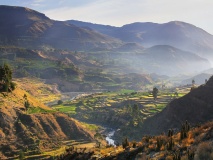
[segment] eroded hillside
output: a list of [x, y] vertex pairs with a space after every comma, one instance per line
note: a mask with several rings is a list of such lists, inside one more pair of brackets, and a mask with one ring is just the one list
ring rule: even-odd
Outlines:
[[[16, 88], [12, 93], [8, 93], [4, 92], [0, 93], [0, 135], [1, 139], [0, 143], [1, 157], [13, 157], [17, 156], [20, 150], [29, 154], [40, 154], [41, 152], [59, 148], [61, 147], [63, 141], [68, 140], [92, 140], [92, 135], [86, 131], [77, 121], [71, 118], [64, 114], [60, 113], [54, 111], [50, 108], [41, 103], [28, 93], [20, 88]], [[25, 105], [24, 105], [26, 101], [26, 97], [30, 105], [27, 109]]]

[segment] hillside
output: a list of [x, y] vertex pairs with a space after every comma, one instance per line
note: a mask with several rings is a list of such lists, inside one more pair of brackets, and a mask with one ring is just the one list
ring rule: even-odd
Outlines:
[[212, 43], [213, 45], [213, 36], [207, 32], [193, 25], [183, 22], [177, 21], [173, 21], [166, 23], [161, 24], [148, 22], [139, 22], [125, 25], [121, 27], [115, 27], [88, 23], [76, 21], [72, 20], [67, 22], [74, 24], [78, 26], [84, 27], [88, 27], [92, 29], [97, 31], [119, 39], [125, 42], [135, 42], [140, 44], [146, 47], [150, 47], [156, 45], [170, 45], [177, 48], [188, 51], [193, 52], [203, 57], [213, 59], [211, 54], [213, 50]]
[[212, 120], [213, 119], [213, 115], [211, 114], [213, 111], [213, 101], [211, 97], [212, 97], [213, 91], [212, 89], [213, 85], [213, 77], [211, 77], [208, 82], [204, 85], [200, 86], [197, 88], [192, 90], [191, 92], [184, 96], [175, 100], [174, 100], [170, 103], [168, 105], [162, 112], [150, 118], [145, 121], [143, 127], [142, 125], [141, 133], [146, 134], [159, 134], [166, 131], [171, 128], [178, 128], [179, 125], [186, 120], [191, 124], [194, 125]]
[[95, 24], [90, 22], [84, 22], [76, 20], [67, 20], [66, 22], [70, 24], [73, 24], [80, 27], [90, 29], [96, 31], [97, 31], [104, 34], [109, 35], [111, 34], [112, 30], [118, 29], [119, 27], [112, 26], [108, 25]]
[[[114, 61], [109, 59], [109, 53], [103, 53], [102, 54], [96, 53], [86, 53], [58, 50], [47, 51], [27, 49], [22, 48], [18, 47], [6, 46], [0, 46], [0, 64], [6, 62], [12, 66], [14, 73], [14, 77], [18, 78], [29, 77], [41, 78], [47, 83], [52, 84], [56, 84], [59, 90], [64, 92], [75, 91], [90, 91], [94, 89], [110, 89], [117, 90], [121, 89], [125, 87], [130, 89], [141, 88], [140, 84], [141, 85], [151, 84], [152, 80], [149, 75], [145, 74], [131, 74], [127, 73], [127, 69], [131, 73], [135, 72], [131, 70], [131, 66], [125, 65], [122, 61], [121, 64], [110, 64]], [[140, 71], [143, 69], [136, 67]], [[111, 72], [117, 72], [115, 74]], [[104, 64], [102, 63], [104, 60]], [[129, 84], [128, 86], [125, 84]]]
[[107, 146], [104, 148], [95, 148], [92, 150], [77, 150], [73, 148], [69, 148], [59, 159], [67, 160], [72, 159], [77, 160], [86, 160], [84, 159], [91, 160], [97, 158], [101, 160], [131, 160], [135, 159], [140, 160], [148, 160], [146, 159], [153, 160], [212, 160], [213, 158], [212, 151], [213, 153], [213, 142], [212, 144], [213, 136], [212, 137], [213, 129], [213, 122], [209, 122], [202, 125], [198, 127], [193, 128], [186, 132], [186, 138], [181, 138], [181, 132], [173, 133], [169, 135], [165, 134], [154, 136], [149, 136], [149, 135], [141, 137], [141, 140], [137, 142], [133, 141], [123, 140], [122, 145], [115, 146]]
[[[50, 108], [41, 103], [28, 93], [20, 88], [17, 88], [11, 93], [0, 92], [0, 135], [1, 139], [0, 144], [0, 157], [14, 157], [18, 155], [21, 150], [27, 154], [25, 155], [39, 154], [45, 151], [55, 150], [61, 147], [64, 141], [73, 140], [84, 140], [88, 141], [92, 140], [91, 134], [84, 129], [77, 121], [71, 118], [64, 114], [54, 111]], [[24, 103], [26, 102], [26, 98], [30, 105], [30, 107], [26, 110]], [[26, 95], [26, 97], [23, 96]]]
[[[150, 72], [159, 73], [163, 75], [173, 75], [196, 72], [209, 68], [211, 65], [208, 60], [194, 54], [190, 52], [184, 51], [171, 46], [163, 45], [158, 45], [147, 49], [144, 51], [140, 58], [144, 66], [143, 68], [144, 68]], [[197, 65], [198, 66], [200, 67], [198, 69]], [[166, 59], [166, 64], [165, 62]]]
[[29, 48], [60, 48], [74, 50], [86, 50], [98, 47], [105, 48], [112, 48], [121, 44], [121, 41], [102, 34], [97, 32], [78, 27], [64, 22], [56, 21], [50, 19], [43, 14], [28, 8], [21, 7], [5, 6], [1, 5], [0, 8], [0, 24], [1, 22], [0, 31], [1, 36], [0, 41], [0, 45], [12, 45], [24, 47]]

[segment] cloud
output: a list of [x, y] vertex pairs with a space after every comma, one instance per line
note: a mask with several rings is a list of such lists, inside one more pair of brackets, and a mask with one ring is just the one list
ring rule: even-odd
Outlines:
[[53, 19], [60, 20], [65, 20], [74, 19], [91, 22], [103, 24], [108, 24], [113, 25], [120, 26], [124, 24], [135, 22], [151, 22], [162, 23], [174, 20], [184, 21], [195, 25], [213, 33], [213, 21], [210, 20], [213, 14], [213, 0], [205, 0], [205, 2], [202, 0], [155, 0], [92, 0], [30, 0], [26, 1], [20, 0], [4, 0], [0, 3], [7, 4], [18, 4], [27, 7], [31, 8], [44, 13], [49, 17]]

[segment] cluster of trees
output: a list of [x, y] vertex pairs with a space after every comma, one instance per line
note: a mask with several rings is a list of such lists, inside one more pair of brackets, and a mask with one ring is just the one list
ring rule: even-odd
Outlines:
[[12, 71], [11, 67], [7, 64], [2, 65], [4, 66], [0, 66], [0, 90], [6, 92], [10, 91], [8, 92], [10, 92], [14, 90], [15, 88], [15, 83], [12, 82]]

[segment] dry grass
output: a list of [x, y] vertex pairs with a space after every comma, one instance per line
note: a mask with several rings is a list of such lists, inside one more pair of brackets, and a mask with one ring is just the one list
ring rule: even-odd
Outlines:
[[57, 89], [57, 87], [58, 86], [54, 85], [45, 84], [45, 82], [39, 79], [33, 78], [21, 78], [19, 79], [15, 79], [15, 83], [19, 86], [18, 87], [24, 90], [30, 94], [31, 95], [38, 98], [40, 102], [45, 103], [51, 101], [57, 100], [60, 99], [60, 93]]

